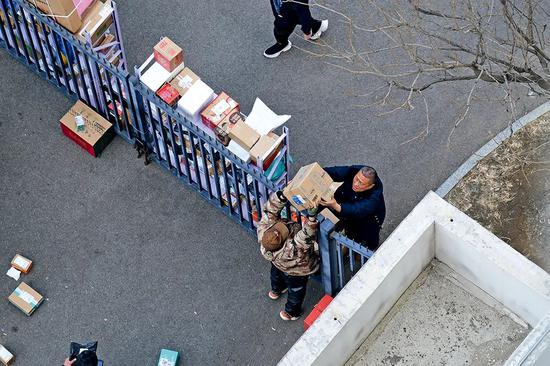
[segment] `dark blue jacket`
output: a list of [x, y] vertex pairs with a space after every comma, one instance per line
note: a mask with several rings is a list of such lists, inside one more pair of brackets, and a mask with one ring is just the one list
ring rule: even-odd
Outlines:
[[362, 167], [361, 165], [348, 166], [330, 167], [324, 169], [335, 182], [343, 182], [336, 192], [335, 197], [336, 201], [341, 205], [341, 213], [334, 213], [341, 219], [346, 231], [346, 236], [355, 241], [365, 244], [372, 250], [376, 249], [379, 245], [379, 233], [386, 216], [386, 211], [383, 193], [383, 185], [378, 176], [374, 187], [369, 190], [362, 192], [356, 192], [352, 189], [354, 177]]

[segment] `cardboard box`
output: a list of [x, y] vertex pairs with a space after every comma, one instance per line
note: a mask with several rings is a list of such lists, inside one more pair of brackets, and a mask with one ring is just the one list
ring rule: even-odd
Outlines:
[[77, 32], [82, 25], [82, 21], [74, 5], [73, 0], [30, 0], [28, 1], [44, 13], [53, 17], [55, 21], [73, 33]]
[[230, 143], [231, 139], [229, 135], [229, 132], [232, 126], [233, 126], [240, 121], [244, 122], [244, 116], [242, 116], [240, 112], [234, 111], [224, 118], [218, 125], [215, 129], [215, 134], [218, 140], [222, 142], [226, 147]]
[[321, 167], [318, 163], [314, 163], [301, 168], [288, 186], [283, 191], [284, 194], [293, 206], [300, 211], [305, 210], [312, 207], [316, 207], [321, 199], [330, 195], [332, 180], [328, 174]]
[[260, 138], [260, 134], [241, 120], [236, 122], [235, 124], [232, 124], [229, 130], [229, 136], [232, 140], [236, 141], [239, 145], [248, 150], [251, 150]]
[[97, 1], [87, 10], [82, 21], [82, 26], [78, 31], [77, 35], [82, 41], [86, 42], [86, 32], [89, 33], [92, 45], [95, 45], [100, 42], [104, 34], [113, 22], [113, 8], [110, 0], [104, 1], [106, 2]]
[[198, 124], [200, 121], [200, 113], [215, 97], [214, 91], [206, 84], [202, 80], [198, 80], [178, 102], [178, 110], [188, 119], [192, 122]]
[[7, 366], [11, 365], [14, 361], [15, 360], [15, 356], [2, 345], [0, 345], [0, 363], [1, 361], [3, 365]]
[[241, 110], [239, 104], [228, 95], [224, 92], [221, 92], [215, 100], [213, 101], [202, 111], [201, 116], [202, 120], [205, 125], [213, 130], [221, 123], [224, 118], [233, 112], [237, 112]]
[[338, 224], [340, 220], [336, 217], [336, 216], [330, 209], [326, 208], [319, 213], [334, 224]]
[[176, 89], [181, 96], [184, 96], [195, 83], [200, 79], [192, 70], [186, 67], [168, 83]]
[[[60, 121], [61, 128], [64, 135], [68, 137], [74, 141], [93, 156], [96, 157], [100, 154], [113, 138], [115, 134], [112, 124], [81, 101], [78, 101]], [[75, 117], [81, 115], [84, 119], [86, 124], [85, 131], [81, 132], [76, 130]]]
[[13, 258], [11, 262], [11, 266], [15, 268], [21, 272], [25, 274], [27, 274], [30, 272], [33, 262], [29, 259], [18, 254], [16, 254], [14, 258]]
[[173, 87], [169, 84], [164, 84], [157, 92], [156, 94], [164, 101], [170, 106], [174, 106], [177, 102], [179, 100], [180, 96], [179, 92]]
[[309, 315], [305, 318], [304, 323], [304, 331], [306, 331], [315, 321], [321, 315], [321, 311], [314, 307]]
[[267, 154], [273, 147], [273, 146], [278, 140], [272, 136], [262, 135], [250, 150], [250, 154], [252, 158], [252, 161], [256, 162]]
[[161, 352], [159, 358], [158, 365], [156, 366], [175, 366], [177, 365], [178, 357], [179, 356], [178, 352], [166, 349], [161, 349]]
[[17, 307], [28, 316], [29, 316], [39, 307], [43, 300], [43, 296], [29, 286], [25, 282], [21, 282], [21, 283], [8, 298], [11, 303]]
[[183, 63], [183, 53], [182, 49], [166, 36], [161, 41], [154, 46], [154, 57], [157, 62], [167, 70], [171, 72], [178, 66]]

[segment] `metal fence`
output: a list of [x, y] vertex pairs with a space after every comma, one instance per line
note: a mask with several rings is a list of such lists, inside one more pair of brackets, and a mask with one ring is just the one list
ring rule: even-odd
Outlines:
[[[34, 72], [51, 83], [72, 99], [80, 99], [114, 124], [116, 133], [129, 143], [138, 144], [146, 155], [146, 161], [151, 160], [162, 166], [250, 232], [255, 234], [256, 226], [262, 215], [261, 208], [271, 192], [282, 188], [287, 184], [290, 160], [288, 130], [283, 128], [281, 141], [268, 168], [261, 160], [254, 165], [244, 162], [230, 151], [211, 134], [191, 122], [159, 98], [136, 77], [130, 77], [126, 69], [126, 61], [115, 7], [115, 21], [117, 36], [120, 42], [121, 67], [115, 67], [98, 48], [94, 49], [80, 40], [23, 0], [0, 0], [0, 45]], [[319, 240], [322, 261], [321, 280], [326, 292], [333, 295], [339, 291], [351, 277], [373, 253], [367, 249], [336, 232], [331, 220], [323, 220], [320, 225]], [[300, 213], [288, 208], [284, 212], [285, 217], [298, 222], [302, 220]]]
[[[138, 136], [139, 127], [134, 125], [135, 116], [129, 96], [130, 92], [128, 73], [123, 69], [113, 66], [100, 51], [95, 51], [48, 17], [23, 0], [0, 0], [0, 46], [4, 47], [10, 54], [21, 61], [35, 73], [47, 80], [71, 98], [80, 99], [114, 124], [117, 134], [130, 143]], [[118, 54], [124, 60], [125, 56]], [[125, 61], [120, 63], [125, 66]]]
[[321, 279], [325, 292], [333, 296], [337, 294], [374, 253], [369, 249], [337, 232], [334, 223], [320, 215], [320, 228], [318, 238], [322, 262], [321, 263]]

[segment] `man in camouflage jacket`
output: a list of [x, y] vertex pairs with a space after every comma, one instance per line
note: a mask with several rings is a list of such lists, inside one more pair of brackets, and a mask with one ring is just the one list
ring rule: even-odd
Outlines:
[[316, 209], [308, 210], [308, 216], [303, 225], [281, 219], [280, 214], [287, 201], [282, 192], [279, 191], [270, 195], [269, 199], [264, 206], [262, 218], [258, 225], [257, 231], [261, 254], [271, 262], [271, 291], [267, 294], [271, 299], [275, 300], [288, 290], [287, 302], [284, 310], [280, 312], [280, 317], [284, 320], [297, 320], [302, 312], [302, 304], [305, 297], [309, 275], [318, 271], [319, 265], [318, 245], [315, 239], [318, 225], [316, 217]]

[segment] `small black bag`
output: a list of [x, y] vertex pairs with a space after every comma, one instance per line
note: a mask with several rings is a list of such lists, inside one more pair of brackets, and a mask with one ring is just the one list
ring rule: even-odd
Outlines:
[[96, 354], [97, 348], [97, 342], [91, 342], [83, 345], [75, 342], [71, 342], [70, 347], [70, 360], [77, 360], [73, 366], [98, 366], [98, 359]]

